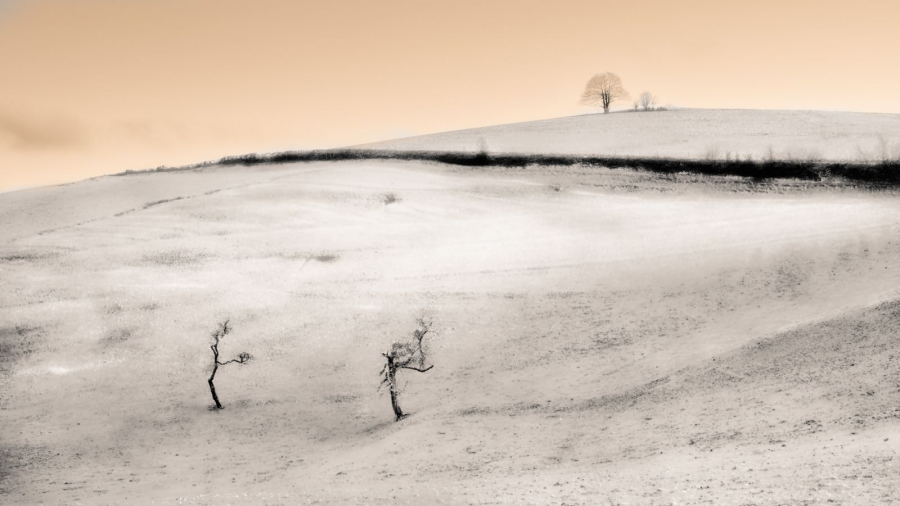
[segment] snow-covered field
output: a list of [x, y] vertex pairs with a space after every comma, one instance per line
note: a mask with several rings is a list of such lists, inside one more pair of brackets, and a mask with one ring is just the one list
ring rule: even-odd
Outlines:
[[439, 133], [370, 144], [364, 147], [382, 149], [472, 151], [479, 149], [482, 139], [491, 152], [586, 154], [696, 158], [733, 156], [761, 158], [812, 159], [851, 161], [878, 159], [884, 154], [900, 159], [900, 115], [844, 112], [749, 110], [682, 109], [665, 111], [594, 114]]
[[[898, 480], [900, 343], [900, 203], [896, 195], [789, 182], [761, 185], [730, 178], [666, 177], [589, 168], [463, 169], [429, 164], [382, 161], [303, 164], [132, 175], [0, 195], [0, 408], [0, 503], [7, 504], [691, 504], [891, 504], [900, 501]], [[422, 309], [435, 319], [431, 372], [401, 372], [401, 404], [412, 416], [394, 424], [388, 396], [377, 390], [384, 352], [393, 340], [409, 336]], [[225, 358], [247, 350], [255, 360], [221, 368], [215, 384], [226, 409], [213, 412], [206, 382], [210, 362], [209, 333], [226, 317], [236, 329], [220, 346]], [[571, 121], [632, 121], [624, 114], [575, 118]], [[502, 132], [486, 140], [500, 150], [529, 144], [504, 144]]]

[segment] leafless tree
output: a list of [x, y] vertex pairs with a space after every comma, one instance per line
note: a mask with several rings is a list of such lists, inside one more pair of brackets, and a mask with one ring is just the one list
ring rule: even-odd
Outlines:
[[620, 78], [616, 74], [609, 72], [594, 75], [588, 82], [582, 95], [580, 103], [587, 105], [602, 106], [605, 114], [609, 112], [610, 105], [615, 101], [627, 99], [630, 96], [623, 86]]
[[433, 368], [433, 365], [425, 366], [427, 358], [426, 352], [423, 346], [423, 341], [431, 330], [433, 322], [423, 315], [417, 319], [418, 326], [410, 340], [393, 343], [390, 350], [382, 354], [387, 362], [379, 374], [383, 375], [381, 386], [388, 385], [392, 406], [397, 422], [406, 416], [400, 407], [398, 398], [400, 393], [396, 377], [397, 372], [402, 369], [407, 369], [422, 373], [426, 372]]
[[217, 409], [223, 409], [216, 392], [214, 385], [214, 379], [219, 366], [223, 366], [231, 363], [246, 364], [252, 357], [246, 352], [241, 352], [237, 358], [223, 362], [219, 361], [219, 352], [218, 347], [221, 339], [231, 332], [232, 328], [229, 320], [226, 320], [219, 324], [216, 330], [211, 334], [214, 341], [211, 346], [214, 356], [214, 361], [211, 375], [208, 380], [209, 388]]
[[882, 163], [894, 163], [900, 161], [900, 143], [893, 144], [885, 134], [880, 134], [878, 137], [877, 148], [879, 152], [879, 158]]
[[484, 137], [479, 137], [477, 144], [474, 158], [474, 162], [479, 165], [486, 165], [489, 163], [491, 156], [488, 144]]
[[643, 91], [639, 97], [639, 102], [642, 109], [646, 111], [654, 108], [657, 100], [649, 91]]

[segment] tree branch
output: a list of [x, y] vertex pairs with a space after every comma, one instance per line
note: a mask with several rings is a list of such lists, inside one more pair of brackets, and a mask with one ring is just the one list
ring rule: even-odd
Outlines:
[[405, 365], [403, 365], [398, 367], [398, 368], [414, 370], [415, 371], [423, 373], [428, 371], [434, 367], [434, 365], [432, 365], [424, 369], [409, 366]]
[[222, 366], [226, 365], [230, 363], [235, 363], [244, 364], [248, 361], [244, 360], [237, 359], [233, 359], [225, 362], [218, 362], [217, 360], [218, 365]]

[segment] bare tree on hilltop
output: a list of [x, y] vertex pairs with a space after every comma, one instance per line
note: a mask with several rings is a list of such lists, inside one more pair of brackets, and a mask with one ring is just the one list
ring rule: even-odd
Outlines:
[[433, 368], [433, 365], [425, 366], [427, 355], [423, 345], [423, 341], [431, 330], [433, 322], [422, 316], [417, 319], [418, 327], [413, 333], [411, 340], [393, 343], [390, 350], [382, 355], [386, 358], [386, 363], [381, 372], [383, 376], [381, 386], [387, 384], [390, 392], [392, 406], [396, 422], [407, 416], [399, 406], [399, 395], [400, 391], [397, 382], [396, 375], [399, 370], [406, 369], [422, 373], [426, 372]]
[[642, 109], [646, 111], [654, 109], [656, 105], [657, 98], [648, 91], [643, 91], [639, 97], [639, 102]]
[[220, 340], [230, 333], [233, 327], [230, 324], [230, 320], [226, 320], [222, 323], [220, 323], [216, 330], [211, 334], [214, 341], [211, 346], [214, 356], [213, 369], [208, 381], [209, 388], [217, 409], [223, 409], [216, 392], [213, 382], [219, 366], [223, 366], [231, 363], [246, 364], [251, 358], [250, 354], [246, 352], [241, 352], [237, 358], [223, 362], [219, 361], [219, 352], [218, 347]]
[[580, 103], [586, 105], [601, 106], [606, 114], [609, 112], [610, 105], [617, 100], [623, 100], [629, 98], [629, 94], [623, 87], [620, 77], [615, 74], [610, 72], [594, 75], [588, 82], [581, 98]]

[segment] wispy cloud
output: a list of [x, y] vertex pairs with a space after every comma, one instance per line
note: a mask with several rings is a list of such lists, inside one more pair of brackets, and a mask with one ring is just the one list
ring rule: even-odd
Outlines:
[[0, 148], [6, 148], [12, 150], [40, 150], [75, 149], [87, 145], [87, 134], [84, 127], [78, 122], [70, 118], [60, 117], [36, 117], [12, 114], [4, 111], [0, 111]]

